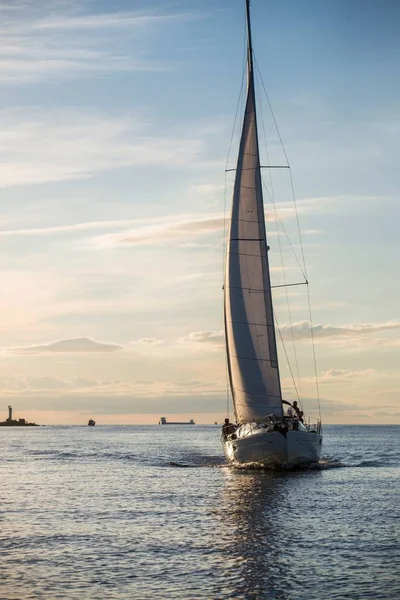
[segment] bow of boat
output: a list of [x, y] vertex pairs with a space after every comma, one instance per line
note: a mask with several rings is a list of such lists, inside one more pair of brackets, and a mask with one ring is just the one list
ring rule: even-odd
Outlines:
[[223, 444], [225, 455], [228, 461], [234, 465], [256, 464], [261, 467], [274, 468], [295, 468], [318, 462], [321, 456], [322, 442], [322, 435], [317, 429], [285, 430], [285, 429], [269, 431], [262, 427], [255, 426], [242, 434], [234, 434], [223, 440]]

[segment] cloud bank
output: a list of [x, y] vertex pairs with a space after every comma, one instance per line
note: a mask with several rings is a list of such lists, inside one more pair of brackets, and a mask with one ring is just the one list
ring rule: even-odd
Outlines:
[[107, 353], [119, 351], [124, 349], [123, 346], [101, 342], [98, 342], [89, 338], [81, 337], [83, 338], [71, 338], [59, 340], [42, 345], [19, 347], [11, 349], [12, 353], [19, 354], [32, 354], [55, 353]]
[[301, 321], [291, 325], [283, 325], [279, 328], [284, 338], [291, 338], [292, 331], [295, 339], [310, 339], [310, 335], [311, 329], [315, 339], [335, 337], [358, 337], [379, 332], [400, 329], [400, 321], [391, 321], [375, 324], [353, 324], [338, 326], [318, 324], [311, 326], [309, 321]]

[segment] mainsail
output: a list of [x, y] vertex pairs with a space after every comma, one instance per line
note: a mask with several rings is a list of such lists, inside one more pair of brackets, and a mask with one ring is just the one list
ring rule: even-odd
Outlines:
[[248, 44], [248, 75], [247, 98], [238, 157], [234, 189], [230, 228], [227, 250], [225, 284], [225, 327], [228, 368], [236, 418], [238, 422], [261, 421], [269, 414], [282, 416], [282, 401], [274, 323], [262, 188], [257, 128], [253, 65], [249, 12], [249, 2], [247, 2]]

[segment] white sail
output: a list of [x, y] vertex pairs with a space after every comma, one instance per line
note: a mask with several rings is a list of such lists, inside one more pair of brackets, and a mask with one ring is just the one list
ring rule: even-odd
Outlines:
[[249, 25], [248, 72], [248, 86], [245, 112], [237, 165], [229, 236], [227, 248], [225, 287], [225, 327], [228, 368], [236, 418], [239, 423], [264, 420], [267, 415], [283, 416], [282, 401], [274, 323], [269, 269], [260, 166], [250, 30]]

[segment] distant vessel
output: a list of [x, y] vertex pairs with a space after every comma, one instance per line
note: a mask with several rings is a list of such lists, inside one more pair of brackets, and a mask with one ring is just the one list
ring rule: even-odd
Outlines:
[[167, 425], [165, 424], [174, 425], [195, 425], [195, 423], [193, 419], [189, 419], [191, 420], [187, 422], [167, 422], [167, 421], [166, 417], [160, 417], [160, 420], [159, 425]]
[[[291, 467], [318, 461], [321, 453], [322, 437], [320, 420], [313, 426], [306, 424], [297, 402], [292, 405], [282, 398], [273, 308], [262, 186], [261, 170], [257, 126], [256, 101], [250, 19], [250, 0], [246, 0], [247, 30], [247, 97], [242, 128], [233, 196], [229, 236], [226, 252], [226, 269], [224, 289], [224, 317], [228, 371], [237, 425], [228, 424], [221, 440], [227, 459], [235, 463], [257, 463], [263, 466]], [[290, 405], [285, 415], [284, 405]], [[277, 168], [267, 164], [268, 169]]]
[[88, 426], [92, 426], [92, 427], [96, 425], [96, 423], [93, 419], [89, 419], [88, 424]]
[[12, 405], [8, 405], [9, 415], [6, 421], [0, 422], [0, 426], [39, 426], [35, 423], [32, 423], [28, 422], [23, 418], [16, 420], [12, 418]]

